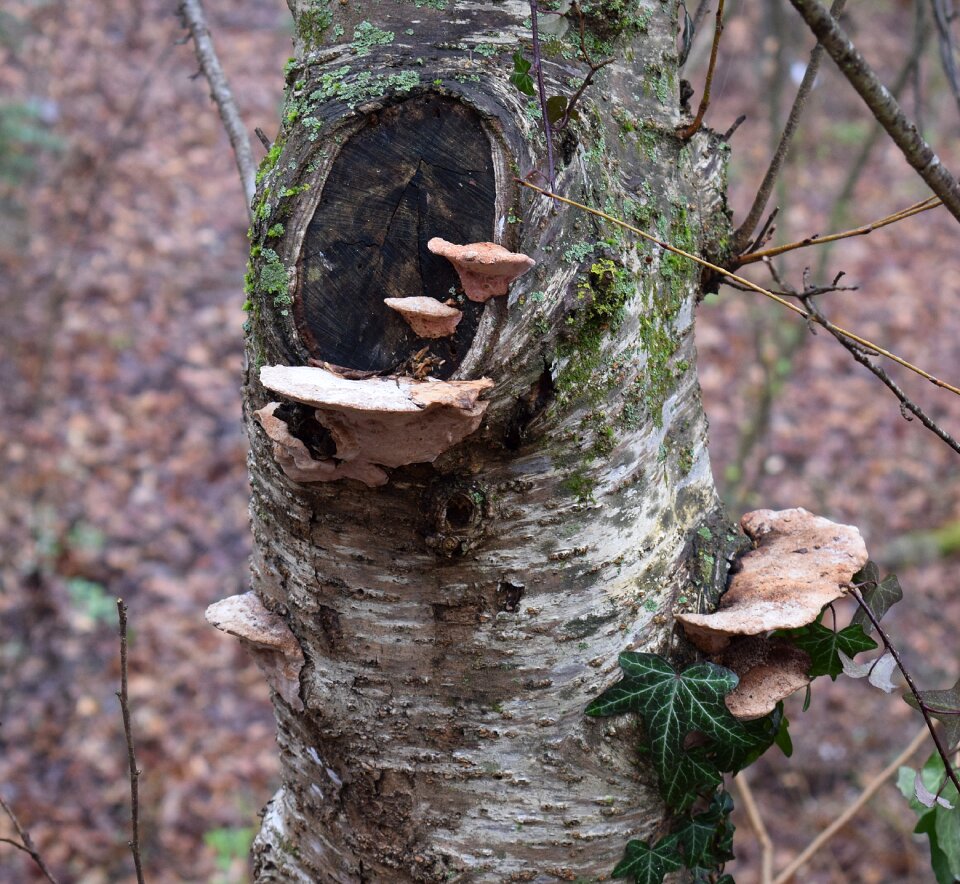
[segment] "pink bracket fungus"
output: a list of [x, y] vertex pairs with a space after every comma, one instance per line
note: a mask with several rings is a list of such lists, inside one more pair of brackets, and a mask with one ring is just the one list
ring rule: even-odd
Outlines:
[[858, 529], [816, 516], [801, 508], [781, 511], [760, 510], [746, 514], [741, 521], [741, 527], [757, 546], [738, 561], [739, 569], [731, 578], [729, 587], [722, 597], [716, 612], [709, 614], [681, 614], [677, 616], [691, 642], [708, 653], [716, 653], [727, 646], [733, 635], [761, 635], [777, 629], [792, 629], [814, 622], [824, 607], [845, 594], [845, 585], [867, 561], [867, 551]]
[[[323, 368], [311, 366], [264, 366], [260, 372], [260, 380], [264, 387], [287, 398], [312, 407], [318, 422], [329, 431], [337, 448], [330, 461], [314, 461], [301, 468], [294, 459], [293, 466], [298, 469], [305, 468], [310, 478], [299, 479], [287, 472], [296, 481], [330, 481], [342, 478], [356, 478], [370, 486], [384, 484], [388, 478], [381, 468], [431, 462], [478, 428], [488, 404], [478, 397], [493, 386], [493, 381], [485, 378], [469, 381], [420, 381], [403, 377], [375, 377], [352, 381]], [[257, 414], [269, 436], [266, 422], [275, 416], [268, 406]], [[281, 446], [280, 456], [289, 458], [289, 449]], [[283, 460], [277, 456], [282, 468], [287, 471]]]
[[811, 662], [808, 654], [783, 640], [757, 636], [748, 636], [735, 639], [715, 661], [735, 672], [739, 677], [739, 684], [724, 700], [734, 718], [748, 720], [762, 717], [773, 711], [779, 701], [808, 685], [812, 680], [807, 674]]
[[205, 616], [209, 623], [220, 630], [237, 637], [242, 641], [265, 676], [269, 686], [293, 708], [300, 712], [304, 708], [299, 693], [300, 687], [299, 678], [305, 659], [298, 641], [283, 618], [269, 611], [253, 591], [214, 602], [206, 609]]
[[520, 253], [513, 253], [495, 243], [485, 242], [457, 245], [434, 236], [426, 245], [430, 251], [451, 261], [459, 276], [465, 293], [470, 300], [483, 303], [493, 297], [506, 295], [512, 282], [532, 268], [536, 262], [528, 256]]
[[418, 336], [424, 338], [439, 338], [453, 335], [463, 315], [461, 311], [430, 297], [414, 297], [394, 298], [384, 298], [384, 304], [398, 312]]

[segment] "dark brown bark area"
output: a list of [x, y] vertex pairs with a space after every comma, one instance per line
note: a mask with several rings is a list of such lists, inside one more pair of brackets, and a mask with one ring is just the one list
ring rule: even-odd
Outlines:
[[[388, 108], [367, 118], [366, 125], [343, 146], [332, 166], [319, 205], [307, 229], [302, 251], [298, 307], [301, 332], [318, 358], [347, 368], [379, 371], [396, 368], [425, 345], [398, 314], [384, 305], [382, 299], [424, 295], [446, 302], [459, 282], [451, 263], [427, 250], [427, 241], [436, 234], [456, 243], [492, 240], [494, 231], [496, 189], [489, 142], [476, 113], [461, 103], [436, 95], [426, 95]], [[470, 346], [483, 307], [461, 297], [457, 306], [465, 313], [454, 336], [430, 342], [430, 354], [444, 363], [433, 375], [448, 378]]]

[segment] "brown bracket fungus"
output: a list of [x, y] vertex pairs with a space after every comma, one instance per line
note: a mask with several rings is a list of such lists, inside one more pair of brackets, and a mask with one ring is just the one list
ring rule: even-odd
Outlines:
[[427, 247], [433, 253], [445, 257], [453, 264], [459, 276], [465, 293], [470, 300], [483, 303], [493, 297], [506, 295], [512, 282], [532, 268], [536, 262], [527, 255], [511, 252], [496, 243], [482, 242], [458, 245], [446, 241], [438, 237], [428, 240]]
[[691, 642], [708, 653], [715, 653], [727, 646], [733, 635], [761, 635], [774, 630], [798, 628], [815, 621], [824, 607], [844, 594], [846, 584], [867, 561], [867, 550], [857, 528], [832, 522], [800, 508], [781, 511], [761, 510], [745, 514], [741, 520], [741, 527], [757, 546], [737, 561], [739, 570], [731, 576], [729, 587], [721, 598], [717, 611], [709, 614], [681, 614], [677, 616]]
[[807, 654], [784, 640], [755, 636], [736, 638], [714, 661], [736, 672], [739, 677], [738, 685], [724, 700], [733, 717], [743, 720], [757, 719], [773, 711], [778, 702], [809, 684], [812, 679], [807, 675], [811, 661]]
[[453, 335], [463, 315], [462, 311], [441, 302], [434, 298], [418, 296], [419, 297], [385, 298], [384, 303], [390, 308], [398, 312], [418, 336], [424, 338], [441, 338]]
[[265, 676], [270, 687], [298, 712], [304, 709], [299, 693], [300, 688], [299, 677], [305, 661], [301, 647], [284, 619], [266, 609], [254, 591], [232, 596], [212, 604], [206, 609], [205, 616], [209, 623], [220, 630], [237, 637], [242, 641]]
[[[383, 484], [387, 477], [381, 468], [431, 462], [478, 428], [488, 404], [478, 397], [493, 386], [493, 381], [485, 378], [471, 381], [420, 381], [403, 377], [376, 377], [352, 381], [323, 368], [310, 366], [264, 366], [260, 372], [260, 380], [264, 387], [287, 398], [314, 408], [317, 421], [330, 432], [336, 446], [335, 454], [329, 462], [311, 460], [313, 464], [331, 463], [332, 472], [324, 473], [323, 467], [307, 465], [309, 479], [295, 481], [330, 481], [342, 478], [356, 478], [371, 486]], [[257, 414], [263, 424], [265, 408]], [[281, 455], [289, 457], [288, 451], [281, 446]], [[279, 456], [280, 466], [287, 470]]]

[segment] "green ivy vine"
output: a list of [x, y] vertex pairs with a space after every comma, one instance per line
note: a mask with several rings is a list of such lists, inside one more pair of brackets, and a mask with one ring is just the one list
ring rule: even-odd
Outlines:
[[[738, 721], [728, 710], [724, 699], [738, 685], [738, 676], [729, 669], [709, 661], [697, 662], [679, 671], [664, 657], [652, 653], [623, 652], [618, 659], [623, 678], [589, 703], [585, 714], [595, 718], [631, 713], [640, 716], [643, 726], [639, 754], [656, 772], [659, 791], [671, 814], [669, 829], [653, 841], [631, 840], [611, 876], [645, 884], [661, 884], [667, 874], [684, 869], [693, 884], [735, 884], [723, 865], [733, 858], [733, 801], [722, 785], [724, 774], [735, 774], [755, 761], [774, 744], [790, 757], [792, 745], [781, 703], [766, 717], [749, 721]], [[948, 746], [952, 749], [960, 739], [960, 683], [945, 691], [914, 691], [913, 682], [878, 622], [903, 595], [895, 575], [882, 579], [872, 561], [852, 579], [851, 595], [860, 604], [849, 625], [838, 629], [834, 607], [828, 604], [815, 623], [796, 629], [776, 631], [771, 637], [787, 640], [810, 657], [808, 677], [872, 674], [882, 657], [868, 664], [855, 664], [852, 658], [879, 645], [868, 633], [876, 629], [887, 653], [892, 653], [912, 690], [904, 697], [909, 704], [944, 722]], [[920, 818], [915, 831], [929, 835], [933, 867], [939, 884], [949, 884], [960, 877], [960, 799], [942, 752], [935, 752], [920, 771], [902, 767], [898, 784]], [[822, 622], [829, 610], [833, 625]], [[809, 686], [804, 711], [811, 699]]]

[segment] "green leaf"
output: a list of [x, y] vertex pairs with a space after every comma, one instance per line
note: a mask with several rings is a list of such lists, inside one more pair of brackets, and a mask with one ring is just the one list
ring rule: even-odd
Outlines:
[[637, 884], [661, 884], [665, 875], [670, 872], [678, 870], [684, 863], [677, 849], [677, 836], [670, 835], [657, 841], [653, 847], [642, 841], [632, 840], [627, 843], [624, 859], [613, 869], [612, 878], [623, 878], [632, 877]]
[[548, 121], [552, 124], [559, 122], [563, 117], [566, 111], [567, 105], [567, 100], [566, 96], [560, 95], [549, 97], [546, 103]]
[[729, 819], [733, 804], [728, 793], [721, 789], [714, 797], [708, 810], [686, 820], [674, 833], [677, 836], [686, 866], [691, 869], [699, 867], [715, 867], [733, 858], [732, 849], [733, 826]]
[[[791, 757], [793, 752], [793, 746], [791, 737], [788, 730], [789, 722], [787, 716], [783, 713], [780, 723], [780, 725], [774, 738], [774, 742], [787, 758]], [[782, 710], [782, 703], [779, 705]]]
[[[930, 715], [943, 723], [948, 749], [953, 750], [960, 741], [960, 679], [951, 688], [944, 690], [929, 690], [920, 692], [920, 696]], [[904, 700], [915, 709], [920, 709], [916, 698], [911, 692], [904, 694]]]
[[937, 804], [932, 808], [926, 808], [917, 800], [914, 786], [916, 771], [909, 767], [900, 767], [898, 774], [897, 786], [907, 799], [911, 807], [920, 816], [913, 832], [928, 835], [931, 853], [931, 864], [938, 884], [952, 884], [960, 878], [960, 796], [952, 782], [945, 782], [945, 768], [938, 752], [933, 752], [920, 771], [921, 780], [927, 789], [939, 795], [953, 805], [952, 809]]
[[[625, 677], [590, 703], [586, 710], [589, 716], [606, 716], [634, 711], [643, 718], [648, 741], [647, 754], [659, 777], [663, 797], [673, 809], [682, 810], [689, 806], [701, 792], [720, 784], [720, 771], [736, 771], [771, 743], [779, 727], [769, 718], [744, 723], [734, 719], [727, 709], [723, 698], [738, 684], [738, 678], [732, 671], [708, 662], [694, 664], [678, 674], [668, 661], [654, 654], [624, 652], [618, 660]], [[697, 734], [701, 744], [688, 750], [686, 742], [690, 734]]]
[[859, 624], [853, 624], [837, 632], [818, 622], [796, 629], [778, 631], [773, 635], [787, 639], [811, 657], [811, 667], [808, 673], [811, 677], [828, 675], [834, 680], [844, 669], [838, 652], [842, 651], [852, 659], [857, 653], [877, 648], [877, 643], [867, 636]]
[[524, 58], [521, 51], [517, 50], [513, 56], [514, 70], [510, 77], [510, 81], [520, 92], [532, 97], [535, 93], [533, 80], [529, 73], [532, 66], [531, 62]]
[[[903, 599], [903, 592], [896, 575], [889, 575], [880, 582], [877, 567], [873, 562], [869, 562], [853, 579], [854, 584], [861, 585], [860, 594], [877, 621], [881, 620], [893, 605]], [[873, 625], [862, 607], [857, 608], [850, 625], [861, 625], [867, 635], [872, 631]]]

